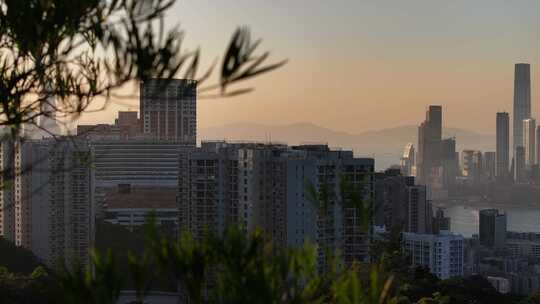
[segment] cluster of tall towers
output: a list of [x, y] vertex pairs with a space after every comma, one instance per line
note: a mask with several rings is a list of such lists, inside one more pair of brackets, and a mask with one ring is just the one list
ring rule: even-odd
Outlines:
[[416, 159], [416, 175], [417, 179], [420, 184], [430, 185], [430, 189], [447, 189], [452, 187], [455, 181], [459, 166], [458, 155], [456, 152], [456, 143], [454, 138], [442, 138], [442, 106], [438, 105], [430, 105], [426, 113], [426, 117], [425, 121], [421, 123], [418, 129], [418, 149]]
[[[489, 172], [483, 174], [502, 182], [526, 183], [540, 178], [540, 128], [531, 114], [531, 86], [530, 65], [526, 63], [516, 63], [515, 68], [514, 91], [513, 102], [512, 137], [510, 131], [510, 115], [506, 112], [497, 112], [496, 117], [496, 152], [485, 152], [485, 160], [480, 151], [467, 150], [463, 151], [463, 169], [462, 176], [475, 180], [479, 180], [481, 176], [477, 176], [481, 170], [474, 170], [478, 166], [485, 166]], [[420, 125], [418, 129], [418, 148], [415, 159], [411, 157], [412, 146], [407, 146], [401, 161], [401, 167], [406, 174], [416, 175], [418, 182], [422, 184], [429, 185], [432, 190], [452, 188], [459, 173], [459, 159], [454, 138], [442, 139], [442, 107], [438, 105], [430, 105], [426, 112], [426, 118]]]
[[530, 65], [526, 63], [519, 63], [515, 65], [513, 107], [513, 126], [512, 161], [510, 162], [510, 120], [508, 112], [499, 112], [496, 116], [496, 174], [499, 180], [509, 180], [513, 179], [517, 182], [523, 182], [527, 180], [528, 172], [532, 172], [537, 166], [540, 159], [538, 156], [540, 141], [540, 130], [536, 126], [536, 121], [531, 115], [531, 88]]

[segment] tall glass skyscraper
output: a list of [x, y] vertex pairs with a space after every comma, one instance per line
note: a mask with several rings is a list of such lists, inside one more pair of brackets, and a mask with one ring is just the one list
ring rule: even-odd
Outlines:
[[418, 129], [418, 149], [416, 161], [417, 161], [417, 178], [419, 183], [424, 184], [430, 184], [434, 168], [438, 167], [441, 163], [440, 156], [440, 151], [442, 135], [442, 107], [437, 105], [430, 105], [426, 114], [426, 120], [422, 122]]
[[531, 117], [531, 95], [530, 72], [530, 65], [526, 63], [519, 63], [515, 65], [514, 93], [513, 116], [513, 152], [515, 156], [516, 147], [523, 145], [523, 120]]

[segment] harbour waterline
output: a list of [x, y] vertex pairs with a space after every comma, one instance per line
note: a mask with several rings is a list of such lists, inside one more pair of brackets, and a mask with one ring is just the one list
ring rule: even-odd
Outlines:
[[451, 231], [455, 233], [463, 235], [465, 237], [470, 237], [474, 234], [478, 234], [479, 220], [479, 210], [493, 208], [503, 211], [507, 216], [507, 230], [519, 232], [536, 232], [540, 233], [540, 211], [538, 208], [503, 206], [492, 207], [487, 205], [485, 206], [468, 206], [462, 204], [458, 205], [446, 205], [440, 206], [444, 211], [446, 217], [450, 217], [451, 221]]

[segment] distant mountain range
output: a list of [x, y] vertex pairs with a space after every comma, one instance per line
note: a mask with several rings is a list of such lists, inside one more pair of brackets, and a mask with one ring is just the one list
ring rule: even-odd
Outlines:
[[[375, 157], [377, 169], [381, 170], [393, 164], [398, 164], [405, 144], [412, 142], [417, 147], [417, 126], [408, 125], [385, 129], [367, 131], [356, 134], [332, 130], [310, 123], [298, 123], [283, 125], [268, 125], [253, 123], [235, 123], [203, 129], [199, 131], [199, 138], [205, 140], [233, 140], [282, 142], [290, 144], [313, 143], [326, 143], [333, 147], [340, 147], [346, 149], [353, 149], [357, 156]], [[443, 137], [455, 137], [458, 151], [465, 149], [475, 149], [485, 151], [494, 151], [495, 141], [495, 135], [480, 134], [473, 131], [456, 128], [447, 128], [443, 130]]]

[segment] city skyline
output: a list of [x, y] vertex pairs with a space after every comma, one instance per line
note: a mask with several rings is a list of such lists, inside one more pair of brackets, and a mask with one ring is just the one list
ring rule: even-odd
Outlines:
[[[43, 303], [211, 303], [264, 302], [325, 303], [530, 303], [540, 299], [540, 117], [534, 98], [540, 59], [540, 2], [492, 0], [439, 2], [426, 0], [373, 0], [219, 1], [171, 0], [83, 1], [75, 5], [65, 0], [6, 1], [0, 11], [0, 24], [5, 25], [1, 77], [0, 208], [0, 301]], [[182, 28], [170, 27], [182, 19]]]
[[[259, 1], [237, 1], [222, 3], [183, 1], [172, 8], [167, 24], [174, 24], [179, 18], [187, 35], [186, 46], [193, 48], [200, 46], [207, 64], [222, 53], [235, 26], [245, 24], [251, 27], [254, 37], [264, 38], [263, 44], [276, 54], [291, 60], [284, 68], [262, 80], [250, 82], [257, 89], [251, 94], [223, 100], [199, 100], [199, 128], [203, 128], [237, 122], [257, 122], [269, 124], [284, 124], [300, 122], [310, 122], [333, 129], [353, 133], [402, 125], [414, 125], [422, 116], [422, 111], [427, 104], [443, 104], [446, 110], [447, 126], [473, 129], [485, 134], [492, 134], [496, 123], [482, 112], [512, 112], [514, 63], [527, 62], [531, 64], [532, 89], [539, 87], [540, 43], [533, 38], [538, 36], [536, 28], [540, 28], [537, 14], [539, 3], [510, 3], [478, 1], [473, 4], [460, 1], [451, 4], [443, 11], [437, 5], [415, 0], [408, 4], [339, 1], [332, 4], [335, 11], [343, 12], [341, 25], [337, 26], [336, 14], [323, 10], [330, 5], [317, 1], [298, 1], [292, 4], [269, 5]], [[83, 122], [112, 121], [115, 112], [128, 107], [111, 107], [107, 112], [83, 116]], [[305, 4], [313, 8], [314, 16], [304, 16], [302, 8]], [[540, 109], [534, 106], [536, 98], [533, 91], [533, 117], [539, 117]], [[405, 105], [407, 109], [405, 113], [393, 111], [395, 107]], [[283, 102], [287, 103], [290, 111], [282, 111]], [[138, 102], [134, 98], [132, 109], [138, 108]], [[437, 17], [450, 23], [434, 22]], [[295, 19], [300, 26], [286, 26], [294, 23]], [[406, 16], [414, 13], [419, 15], [414, 18]], [[232, 15], [239, 18], [224, 18]]]

